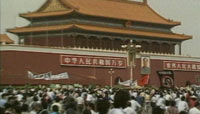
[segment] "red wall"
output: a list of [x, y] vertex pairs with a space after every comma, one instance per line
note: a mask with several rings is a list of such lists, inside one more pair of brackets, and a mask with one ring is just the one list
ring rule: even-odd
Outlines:
[[[110, 68], [102, 67], [102, 68], [75, 66], [61, 66], [60, 63], [60, 56], [61, 54], [44, 53], [34, 52], [12, 51], [2, 51], [1, 54], [1, 67], [0, 84], [28, 84], [26, 83], [33, 84], [48, 84], [52, 83], [71, 84], [75, 83], [86, 84], [92, 84], [109, 85], [110, 83], [110, 75], [107, 73]], [[27, 75], [27, 71], [31, 71], [31, 72], [40, 74], [43, 73], [52, 72], [52, 74], [57, 74], [65, 72], [68, 72], [69, 76], [69, 79], [65, 80], [50, 81], [42, 80], [38, 80], [28, 79]], [[175, 83], [178, 86], [184, 86], [186, 81], [191, 81], [192, 83], [196, 83], [195, 78], [198, 75], [200, 75], [200, 72], [174, 71]], [[151, 60], [151, 66], [150, 85], [158, 86], [160, 85], [158, 76], [157, 75], [156, 71], [159, 70], [163, 70], [163, 64], [162, 60]], [[120, 77], [124, 80], [127, 80], [131, 77], [129, 76], [130, 72], [129, 68], [124, 69], [122, 68], [114, 68], [115, 73], [113, 75], [113, 84], [116, 77]], [[140, 59], [136, 59], [136, 67], [133, 74], [134, 75], [133, 79], [135, 79], [139, 80], [140, 78]], [[96, 76], [96, 79], [90, 78], [87, 76]]]
[[[62, 54], [43, 53], [33, 52], [32, 52], [5, 51], [1, 52], [2, 58], [1, 57], [2, 62], [1, 65], [2, 69], [0, 83], [3, 84], [24, 84], [28, 83], [33, 84], [38, 84], [42, 83], [43, 84], [54, 83], [71, 84], [75, 83], [86, 84], [97, 84], [106, 85], [110, 84], [110, 76], [108, 73], [109, 68], [98, 68], [90, 67], [70, 66], [61, 66], [60, 63], [60, 55]], [[27, 75], [27, 71], [31, 71], [31, 72], [40, 74], [43, 73], [52, 72], [52, 74], [57, 74], [65, 72], [69, 72], [68, 73], [70, 77], [68, 80], [51, 81], [39, 80], [32, 80], [28, 79]], [[121, 69], [118, 68], [114, 69], [116, 75], [113, 75], [113, 79], [114, 78], [118, 76], [121, 76], [123, 80], [127, 79], [127, 73], [128, 73], [126, 69]], [[93, 79], [88, 77], [89, 76], [96, 76], [97, 79]]]

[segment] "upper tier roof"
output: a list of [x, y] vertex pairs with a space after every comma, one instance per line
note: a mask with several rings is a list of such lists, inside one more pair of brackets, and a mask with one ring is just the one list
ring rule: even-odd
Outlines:
[[140, 22], [151, 23], [167, 25], [173, 26], [178, 25], [181, 23], [179, 22], [175, 22], [164, 18], [157, 13], [145, 3], [123, 0], [47, 0], [47, 1], [40, 9], [35, 12], [23, 14], [21, 14], [22, 17], [29, 18], [38, 18], [51, 16], [66, 15], [73, 12], [80, 13], [80, 14], [93, 16], [109, 18], [125, 20], [128, 20]]

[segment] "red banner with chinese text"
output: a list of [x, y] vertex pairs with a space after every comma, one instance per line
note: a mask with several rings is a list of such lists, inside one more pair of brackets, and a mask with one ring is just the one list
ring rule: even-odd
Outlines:
[[177, 70], [192, 71], [200, 71], [200, 62], [196, 62], [184, 61], [163, 61], [163, 66], [164, 64], [163, 68], [167, 70]]
[[115, 57], [99, 56], [94, 56], [86, 55], [88, 56], [78, 55], [60, 55], [61, 60], [60, 63], [61, 65], [74, 66], [80, 66], [97, 67], [107, 67], [122, 68], [126, 68], [127, 64], [127, 59], [124, 57]]

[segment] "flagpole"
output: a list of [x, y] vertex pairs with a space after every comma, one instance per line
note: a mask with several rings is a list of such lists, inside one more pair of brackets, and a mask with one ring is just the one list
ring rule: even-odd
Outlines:
[[115, 73], [115, 71], [111, 68], [108, 72], [110, 75], [110, 86], [112, 89], [112, 85], [114, 84], [112, 84], [113, 80], [113, 75], [111, 75]]
[[133, 67], [134, 69], [136, 65], [135, 62], [136, 54], [141, 47], [141, 45], [137, 45], [133, 43], [133, 40], [131, 40], [129, 41], [131, 42], [126, 45], [122, 45], [121, 47], [126, 49], [128, 54], [128, 58], [127, 56], [128, 60], [128, 64], [129, 63], [128, 65], [130, 66], [130, 80], [133, 81]]
[[132, 60], [130, 67], [130, 80], [133, 81], [133, 62]]

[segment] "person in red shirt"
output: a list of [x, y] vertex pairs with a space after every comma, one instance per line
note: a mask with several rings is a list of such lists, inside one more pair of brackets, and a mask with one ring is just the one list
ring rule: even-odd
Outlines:
[[190, 103], [188, 103], [190, 108], [193, 108], [195, 105], [197, 101], [197, 97], [194, 95], [190, 97], [189, 102]]

